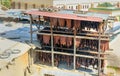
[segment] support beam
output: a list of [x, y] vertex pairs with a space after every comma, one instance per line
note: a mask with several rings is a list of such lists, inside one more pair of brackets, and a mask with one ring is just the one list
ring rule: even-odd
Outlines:
[[[79, 54], [75, 54], [76, 57], [89, 58], [94, 59], [98, 59], [98, 57], [96, 56], [83, 55]], [[73, 56], [74, 56], [74, 54], [61, 52], [54, 52], [54, 54], [64, 55]], [[36, 50], [34, 51], [47, 53], [53, 53], [51, 51], [43, 50]], [[112, 58], [108, 58], [100, 57], [101, 60], [109, 60], [107, 59], [112, 60]]]
[[[101, 73], [101, 62], [100, 55], [101, 51], [100, 47], [101, 43], [101, 30], [99, 30], [99, 38], [98, 51], [98, 76], [102, 76], [100, 75]], [[101, 22], [100, 25], [98, 26], [101, 26]]]
[[[33, 42], [33, 38], [32, 25], [32, 15], [30, 13], [29, 17], [30, 15], [30, 42], [32, 43]], [[33, 49], [31, 49], [29, 53], [30, 57], [30, 67], [33, 63]]]
[[52, 56], [52, 67], [54, 67], [54, 54], [53, 41], [53, 33], [52, 24], [50, 22], [51, 29], [50, 27], [51, 31], [51, 48], [52, 54], [51, 52]]
[[30, 15], [30, 40], [31, 44], [33, 40], [33, 36], [32, 33], [33, 35], [32, 30], [32, 19], [33, 21], [32, 16], [30, 13], [29, 17]]
[[[99, 38], [92, 37], [80, 36], [76, 36], [76, 38], [87, 39], [95, 40], [99, 40]], [[53, 34], [53, 36], [58, 36], [71, 37], [75, 37], [73, 35], [69, 35], [57, 34]], [[51, 33], [42, 33], [36, 32], [37, 34], [44, 35], [51, 35]], [[105, 40], [109, 41], [109, 38], [101, 38], [101, 40]]]
[[75, 57], [76, 53], [76, 29], [74, 29], [74, 58], [73, 56], [74, 60], [73, 62], [74, 64], [73, 63], [74, 67], [73, 65], [74, 68], [72, 69], [76, 70], [76, 55]]

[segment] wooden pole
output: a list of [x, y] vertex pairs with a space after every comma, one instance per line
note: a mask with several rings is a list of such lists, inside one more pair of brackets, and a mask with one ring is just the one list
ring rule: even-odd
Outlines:
[[73, 65], [74, 68], [72, 69], [76, 70], [76, 29], [74, 27], [74, 58], [73, 56], [74, 60], [74, 67]]
[[[100, 47], [101, 43], [101, 30], [99, 28], [99, 39], [98, 52], [98, 76], [100, 76], [101, 72], [101, 61], [100, 57], [101, 49]], [[98, 26], [101, 26], [101, 22], [100, 25]]]
[[[32, 15], [30, 13], [29, 17], [30, 15], [30, 40], [31, 44], [33, 41], [33, 37], [32, 26], [33, 18], [32, 20]], [[33, 50], [32, 48], [29, 52], [30, 58], [30, 67], [33, 63]]]
[[30, 15], [30, 40], [31, 44], [33, 40], [32, 33], [32, 19], [33, 21], [32, 16], [30, 13], [29, 17]]
[[51, 35], [51, 45], [52, 57], [52, 67], [54, 67], [54, 54], [53, 41], [53, 31], [51, 21], [50, 23]]

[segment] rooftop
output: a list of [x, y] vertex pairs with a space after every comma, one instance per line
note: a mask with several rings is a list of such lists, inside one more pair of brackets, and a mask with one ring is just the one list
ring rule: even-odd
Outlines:
[[120, 8], [112, 7], [103, 7], [105, 8], [100, 7], [98, 8], [90, 8], [90, 9], [94, 10], [98, 10], [111, 11], [120, 11]]
[[3, 68], [14, 59], [24, 54], [29, 50], [30, 50], [31, 47], [29, 45], [22, 43], [11, 40], [1, 37], [0, 38], [0, 44], [1, 42], [0, 49], [0, 69]]
[[28, 14], [37, 15], [50, 17], [61, 18], [67, 19], [80, 20], [90, 21], [101, 22], [102, 22], [104, 18], [105, 19], [110, 15], [106, 14], [94, 13], [90, 12], [84, 13], [85, 12], [81, 13], [75, 13], [75, 11], [63, 10], [61, 10], [56, 12], [42, 11], [30, 11], [26, 13]]

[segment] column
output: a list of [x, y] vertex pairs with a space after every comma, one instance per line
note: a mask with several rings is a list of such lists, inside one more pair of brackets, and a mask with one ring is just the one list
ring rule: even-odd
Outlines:
[[74, 67], [73, 65], [74, 68], [72, 69], [76, 70], [76, 29], [74, 27], [74, 58], [73, 56], [74, 60]]
[[54, 54], [53, 41], [53, 31], [51, 21], [50, 23], [51, 35], [51, 47], [52, 55], [51, 53], [52, 57], [52, 67], [54, 67]]

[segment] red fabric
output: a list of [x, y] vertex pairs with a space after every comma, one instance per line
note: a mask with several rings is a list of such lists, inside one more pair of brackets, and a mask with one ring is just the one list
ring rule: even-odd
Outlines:
[[60, 44], [65, 45], [66, 45], [66, 37], [62, 37], [64, 36], [60, 37]]
[[66, 40], [67, 47], [69, 47], [73, 44], [72, 41], [73, 38], [69, 37], [67, 37]]
[[78, 39], [77, 37], [76, 42], [76, 48], [78, 48], [81, 42], [81, 39]]
[[54, 36], [54, 44], [59, 44], [60, 37], [58, 36]]
[[50, 38], [50, 36], [48, 35], [43, 35], [43, 41], [45, 44], [49, 44]]
[[104, 20], [102, 18], [89, 16], [78, 16], [74, 14], [65, 14], [53, 12], [48, 12], [34, 11], [25, 12], [28, 14], [37, 15], [50, 17], [59, 18], [67, 19], [80, 20], [91, 21], [98, 22], [102, 22]]
[[57, 20], [59, 21], [59, 25], [62, 27], [64, 27], [65, 23], [65, 20], [60, 18]]
[[109, 50], [109, 42], [107, 41], [103, 41], [102, 39], [100, 47], [102, 51], [104, 51]]
[[57, 23], [58, 19], [57, 18], [53, 18], [53, 26], [57, 26]]
[[52, 25], [54, 25], [53, 20], [53, 18], [50, 18], [50, 25], [54, 26]]
[[51, 25], [53, 26], [57, 26], [57, 18], [50, 18]]
[[66, 21], [67, 24], [66, 25], [69, 30], [71, 27], [71, 21], [72, 20], [68, 19]]
[[77, 29], [81, 28], [80, 27], [80, 21], [76, 20], [74, 22], [74, 27]]

